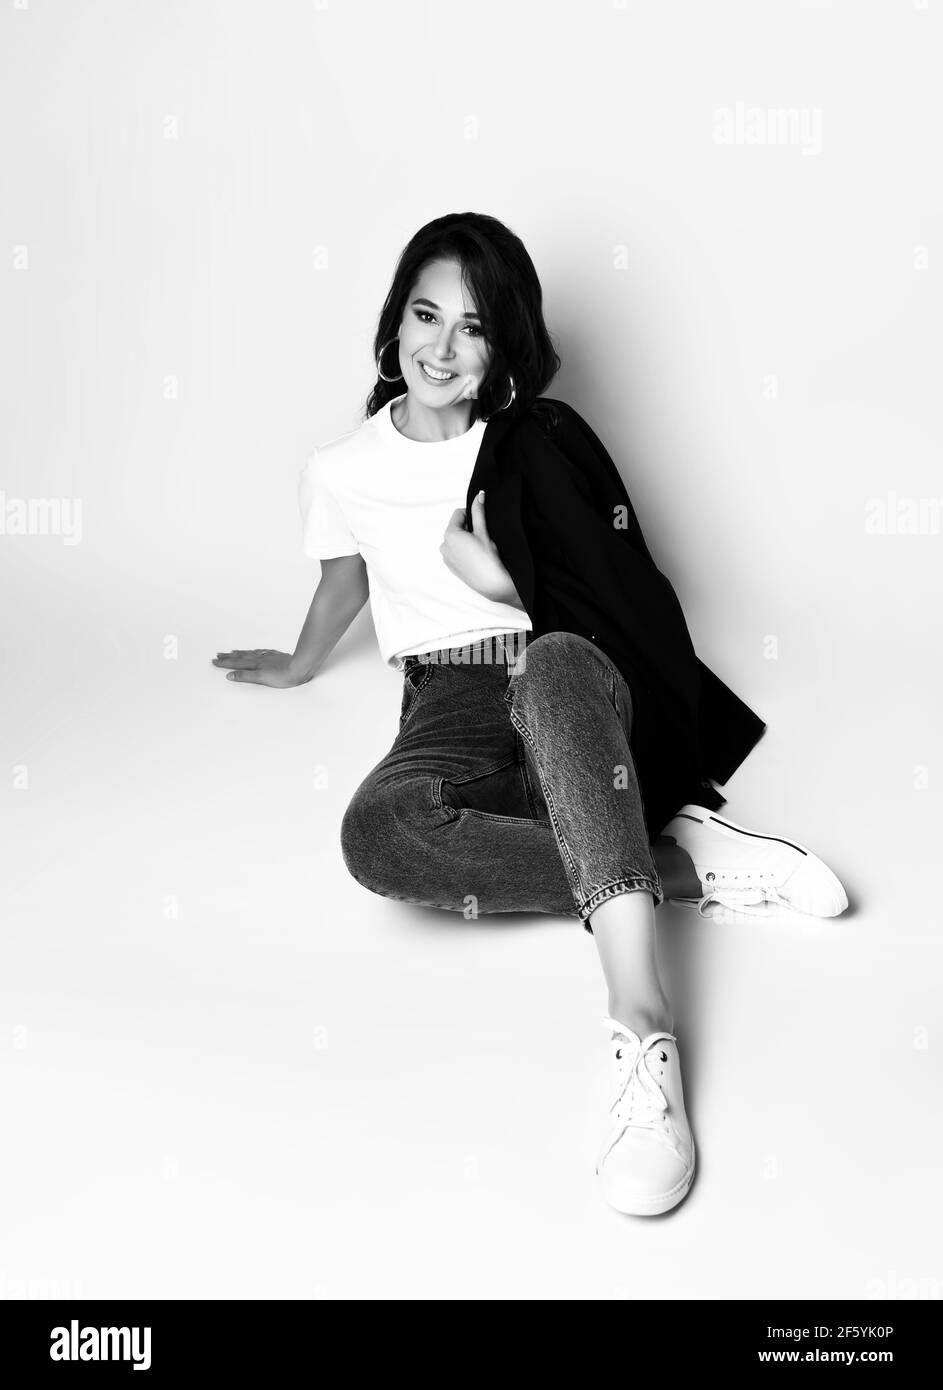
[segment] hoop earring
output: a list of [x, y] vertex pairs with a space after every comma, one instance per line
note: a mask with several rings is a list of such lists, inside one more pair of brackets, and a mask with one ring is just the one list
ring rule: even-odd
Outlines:
[[513, 376], [509, 371], [509, 378], [511, 385], [511, 390], [509, 398], [502, 407], [500, 407], [498, 411], [494, 412], [496, 414], [503, 410], [507, 409], [514, 401], [516, 398], [516, 388]]
[[377, 371], [379, 376], [383, 381], [392, 382], [397, 380], [404, 379], [402, 373], [394, 377], [388, 377], [383, 374], [382, 369], [382, 357], [384, 352], [390, 343], [398, 341], [398, 334], [389, 340], [381, 347], [377, 360]]

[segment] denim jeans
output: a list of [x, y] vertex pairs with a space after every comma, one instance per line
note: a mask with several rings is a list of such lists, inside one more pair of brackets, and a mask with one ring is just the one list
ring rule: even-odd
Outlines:
[[624, 677], [593, 641], [569, 632], [551, 631], [527, 642], [525, 633], [485, 640], [463, 648], [406, 656], [399, 730], [390, 750], [363, 779], [345, 811], [341, 828], [341, 852], [351, 876], [372, 892], [401, 901], [462, 912], [467, 916], [515, 911], [577, 916], [590, 933], [589, 915], [607, 898], [629, 891], [650, 891], [657, 905], [665, 899], [653, 858], [631, 749], [632, 697]]

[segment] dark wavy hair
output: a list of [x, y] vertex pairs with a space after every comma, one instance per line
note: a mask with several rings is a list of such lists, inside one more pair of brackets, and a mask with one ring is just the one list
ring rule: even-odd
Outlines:
[[[562, 365], [543, 318], [541, 286], [533, 263], [521, 239], [496, 218], [485, 214], [465, 212], [447, 214], [424, 225], [402, 250], [378, 322], [374, 343], [374, 360], [397, 333], [411, 290], [424, 267], [434, 260], [451, 260], [461, 264], [463, 285], [469, 290], [492, 356], [471, 411], [471, 422], [494, 415], [507, 401], [510, 391], [509, 373], [513, 375], [517, 395], [506, 412], [516, 418], [534, 410], [535, 405]], [[388, 383], [379, 376], [367, 400], [365, 418], [369, 418], [404, 391], [402, 378]], [[381, 365], [391, 375], [390, 352]], [[549, 406], [551, 419], [557, 413]]]

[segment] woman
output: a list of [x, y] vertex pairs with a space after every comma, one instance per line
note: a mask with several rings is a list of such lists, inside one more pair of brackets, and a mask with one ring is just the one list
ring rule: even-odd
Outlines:
[[[801, 845], [741, 828], [692, 801], [672, 805], [669, 824], [650, 824], [631, 743], [642, 693], [588, 633], [559, 629], [533, 636], [534, 626], [489, 529], [485, 495], [461, 507], [489, 426], [521, 434], [527, 421], [580, 420], [571, 408], [542, 396], [561, 365], [543, 320], [541, 287], [521, 240], [493, 217], [466, 212], [440, 218], [423, 227], [402, 251], [374, 339], [378, 376], [361, 426], [325, 443], [308, 459], [299, 481], [305, 552], [321, 561], [322, 577], [293, 654], [264, 650], [218, 654], [231, 679], [285, 687], [311, 680], [369, 596], [382, 657], [404, 675], [399, 730], [391, 748], [360, 784], [344, 815], [340, 841], [347, 869], [360, 884], [381, 895], [466, 914], [531, 911], [576, 916], [595, 937], [607, 985], [613, 1095], [596, 1165], [605, 1198], [620, 1211], [643, 1215], [666, 1211], [682, 1200], [694, 1176], [695, 1149], [685, 1111], [674, 1019], [656, 963], [654, 907], [668, 898], [704, 906], [711, 896], [729, 904], [765, 908], [770, 898], [823, 916], [848, 905], [836, 877]], [[536, 526], [542, 501], [538, 469], [526, 519]]]

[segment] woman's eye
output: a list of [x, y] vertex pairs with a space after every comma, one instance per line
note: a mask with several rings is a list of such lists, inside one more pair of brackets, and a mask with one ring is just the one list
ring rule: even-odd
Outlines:
[[[435, 318], [430, 311], [415, 311], [417, 316], [422, 321]], [[482, 330], [475, 325], [470, 324], [465, 326], [472, 330], [474, 336], [482, 336]]]

